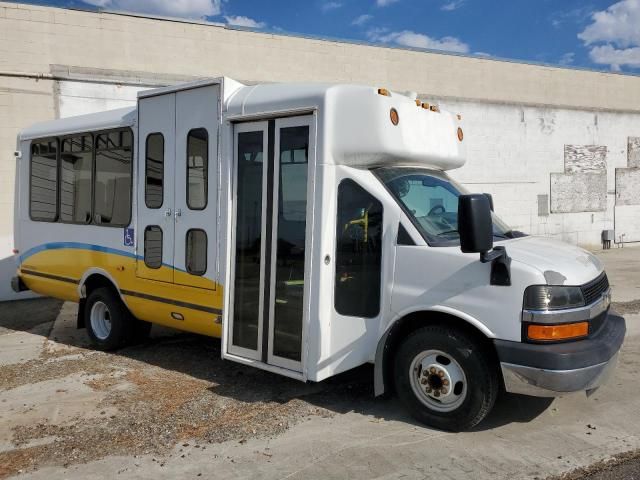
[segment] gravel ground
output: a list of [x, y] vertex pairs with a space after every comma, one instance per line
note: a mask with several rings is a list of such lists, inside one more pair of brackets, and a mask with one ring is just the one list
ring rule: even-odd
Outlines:
[[[209, 449], [213, 458], [218, 456], [211, 444], [231, 441], [243, 444], [251, 440], [275, 438], [293, 426], [317, 417], [330, 417], [350, 411], [376, 412], [387, 401], [373, 398], [371, 367], [362, 367], [317, 384], [306, 384], [220, 359], [220, 342], [215, 339], [154, 328], [154, 335], [146, 343], [111, 353], [96, 352], [87, 348], [86, 333], [73, 329], [75, 306], [48, 299], [0, 304], [0, 335], [36, 335], [43, 339], [40, 354], [30, 360], [0, 366], [0, 435], [5, 429], [10, 441], [3, 446], [0, 441], [0, 479], [19, 473], [30, 473], [49, 466], [68, 467], [118, 455], [131, 457], [152, 455], [158, 466], [162, 466], [179, 444], [178, 455], [189, 455], [188, 451]], [[640, 452], [636, 451], [557, 478], [562, 480], [639, 478]], [[51, 389], [50, 410], [36, 417], [38, 405], [27, 403], [29, 396]], [[640, 301], [616, 302], [613, 307], [623, 314], [640, 312]], [[63, 407], [82, 394], [88, 398], [74, 414], [65, 416]], [[12, 394], [20, 403], [1, 410]], [[52, 331], [55, 321], [58, 337]]]
[[636, 450], [619, 455], [607, 460], [596, 463], [586, 468], [581, 468], [563, 475], [550, 478], [546, 480], [640, 480], [640, 450]]
[[[365, 367], [320, 384], [305, 384], [260, 370], [221, 360], [219, 340], [189, 334], [164, 332], [162, 337], [112, 353], [102, 353], [71, 345], [63, 349], [49, 348], [53, 340], [46, 339], [40, 357], [26, 362], [3, 366], [0, 370], [0, 399], [6, 391], [41, 383], [77, 377], [87, 386], [100, 395], [101, 401], [88, 408], [95, 410], [90, 419], [84, 414], [63, 422], [40, 421], [12, 427], [13, 448], [0, 451], [0, 478], [50, 465], [68, 466], [112, 455], [156, 454], [162, 463], [162, 456], [177, 444], [195, 441], [202, 450], [209, 444], [235, 439], [244, 443], [248, 438], [278, 435], [291, 426], [313, 416], [331, 416], [333, 400], [349, 398], [352, 405], [373, 400], [370, 368]], [[30, 300], [0, 305], [0, 323], [6, 331], [42, 331], [41, 324], [53, 324], [61, 303], [50, 300]], [[62, 398], [68, 391], [61, 389], [56, 391]], [[28, 414], [26, 405], [16, 414]], [[25, 307], [31, 314], [24, 315]]]

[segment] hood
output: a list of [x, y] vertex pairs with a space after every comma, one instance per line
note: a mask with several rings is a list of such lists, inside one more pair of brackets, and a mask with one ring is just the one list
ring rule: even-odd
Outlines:
[[540, 270], [548, 285], [573, 285], [578, 286], [586, 283], [596, 278], [604, 269], [599, 259], [589, 252], [579, 247], [555, 240], [542, 237], [527, 236], [504, 243], [508, 254], [514, 261], [519, 262]]

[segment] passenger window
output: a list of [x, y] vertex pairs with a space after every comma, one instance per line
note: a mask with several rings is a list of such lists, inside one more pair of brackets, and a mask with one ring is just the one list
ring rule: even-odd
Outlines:
[[96, 158], [94, 204], [93, 210], [94, 214], [94, 223], [114, 227], [126, 227], [131, 220], [131, 172], [133, 148], [132, 150], [133, 136], [130, 130], [119, 130], [117, 131], [98, 135], [96, 142]]
[[92, 135], [87, 134], [63, 139], [61, 143], [60, 199], [60, 221], [69, 223], [88, 224], [91, 220], [91, 198], [93, 143]]
[[187, 141], [187, 204], [190, 209], [195, 210], [201, 210], [207, 207], [208, 162], [208, 134], [206, 129], [201, 128], [189, 131]]
[[205, 231], [200, 229], [191, 229], [187, 231], [186, 242], [186, 268], [188, 273], [201, 276], [205, 274], [207, 269], [207, 235]]
[[282, 216], [285, 220], [295, 222], [304, 222], [306, 217], [307, 183], [308, 168], [309, 126], [281, 128], [280, 177], [280, 187], [282, 207]]
[[58, 175], [57, 160], [57, 153], [58, 147], [56, 138], [55, 139], [39, 140], [33, 142], [31, 147], [30, 196], [30, 216], [32, 220], [53, 222], [57, 220]]
[[161, 207], [163, 203], [164, 159], [164, 136], [160, 133], [154, 133], [147, 136], [146, 142], [145, 181], [145, 203], [148, 208], [153, 209], [157, 209]]
[[335, 296], [335, 308], [338, 314], [373, 318], [379, 314], [380, 308], [383, 208], [379, 201], [352, 180], [343, 180], [338, 187]]
[[131, 187], [132, 165], [132, 134], [130, 130], [120, 130], [98, 135], [96, 142], [95, 171], [94, 213], [94, 223], [109, 226], [126, 226], [130, 223], [131, 215]]
[[158, 226], [149, 226], [145, 228], [144, 237], [144, 260], [145, 264], [148, 268], [157, 269], [162, 266], [163, 246], [163, 234], [162, 229]]

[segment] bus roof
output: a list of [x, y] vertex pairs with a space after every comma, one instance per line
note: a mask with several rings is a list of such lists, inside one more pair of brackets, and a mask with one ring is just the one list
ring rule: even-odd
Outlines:
[[134, 126], [137, 115], [136, 106], [132, 106], [101, 112], [64, 118], [60, 119], [37, 123], [21, 131], [19, 137], [20, 140], [28, 140], [53, 136], [61, 136], [69, 134], [91, 131], [97, 131], [130, 126]]
[[253, 119], [300, 114], [317, 110], [319, 117], [318, 128], [319, 148], [324, 149], [321, 155], [324, 162], [363, 168], [390, 165], [417, 165], [442, 170], [457, 168], [465, 164], [466, 154], [460, 116], [436, 108], [432, 109], [413, 98], [403, 94], [368, 86], [313, 83], [276, 83], [239, 87], [229, 98], [226, 104], [227, 120]]
[[[232, 121], [268, 118], [318, 112], [318, 148], [321, 161], [330, 164], [367, 168], [379, 166], [416, 165], [442, 170], [457, 168], [464, 164], [466, 155], [459, 116], [437, 109], [431, 109], [415, 99], [402, 94], [368, 86], [315, 83], [276, 83], [245, 86], [233, 80], [223, 78], [204, 80], [142, 92], [138, 96], [142, 98], [215, 84], [222, 85], [225, 119]], [[78, 116], [35, 124], [21, 132], [20, 139], [24, 140], [130, 126], [135, 124], [137, 115], [136, 106], [98, 113]]]

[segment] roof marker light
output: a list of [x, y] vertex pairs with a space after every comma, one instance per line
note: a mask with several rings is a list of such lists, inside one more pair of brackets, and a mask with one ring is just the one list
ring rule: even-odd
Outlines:
[[463, 130], [459, 127], [457, 130], [457, 136], [460, 142], [462, 142], [464, 137]]
[[390, 91], [384, 88], [379, 88], [378, 90], [378, 94], [381, 95], [390, 97], [391, 96]]
[[426, 102], [422, 103], [421, 105], [423, 109], [428, 109], [426, 110], [430, 109], [430, 104]]
[[458, 114], [456, 115], [458, 120], [462, 120], [462, 115]]
[[395, 126], [397, 126], [399, 122], [399, 115], [396, 109], [395, 108], [391, 108], [390, 113], [390, 117], [391, 123]]
[[422, 104], [422, 102], [418, 99], [416, 99], [415, 102], [418, 107], [420, 107]]
[[440, 112], [440, 110], [438, 106], [436, 105], [432, 105], [431, 107], [430, 105], [430, 110], [434, 112]]

